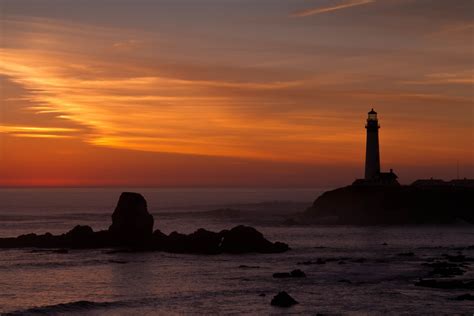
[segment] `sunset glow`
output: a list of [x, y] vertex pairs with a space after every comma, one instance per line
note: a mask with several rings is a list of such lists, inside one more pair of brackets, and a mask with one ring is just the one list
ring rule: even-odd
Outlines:
[[181, 0], [176, 2], [144, 1], [96, 4], [95, 13], [91, 15], [85, 1], [58, 3], [54, 14], [26, 2], [2, 1], [0, 65], [1, 102], [0, 119], [0, 186], [110, 185], [179, 186], [202, 185], [312, 186], [348, 183], [362, 173], [365, 137], [364, 122], [367, 111], [375, 106], [380, 116], [382, 166], [397, 168], [402, 183], [418, 177], [455, 177], [457, 164], [466, 178], [474, 176], [473, 91], [473, 21], [467, 10], [473, 6], [469, 1], [437, 2], [443, 9], [443, 18], [435, 14], [429, 1], [246, 1], [246, 10], [241, 9], [240, 1], [221, 1], [199, 2]]

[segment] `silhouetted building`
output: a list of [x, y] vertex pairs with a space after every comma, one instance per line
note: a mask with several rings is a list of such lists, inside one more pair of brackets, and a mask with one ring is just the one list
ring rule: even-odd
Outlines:
[[435, 179], [432, 178], [428, 179], [419, 179], [415, 181], [411, 184], [411, 186], [420, 187], [432, 187], [447, 186], [450, 184], [449, 183], [441, 179]]
[[456, 179], [448, 181], [445, 181], [441, 179], [435, 179], [432, 178], [428, 179], [421, 179], [414, 181], [411, 185], [411, 186], [420, 187], [442, 187], [440, 186], [449, 187], [455, 187], [474, 188], [474, 179], [466, 179], [468, 178], [460, 179]]
[[380, 127], [378, 121], [377, 112], [372, 108], [368, 115], [367, 122], [365, 127], [367, 131], [366, 144], [365, 178], [356, 180], [352, 185], [399, 185], [397, 180], [398, 176], [390, 168], [390, 172], [380, 172], [380, 164], [379, 141], [378, 131]]
[[459, 179], [451, 180], [449, 183], [450, 185], [458, 187], [463, 187], [474, 188], [474, 179], [469, 179], [465, 178], [463, 179]]

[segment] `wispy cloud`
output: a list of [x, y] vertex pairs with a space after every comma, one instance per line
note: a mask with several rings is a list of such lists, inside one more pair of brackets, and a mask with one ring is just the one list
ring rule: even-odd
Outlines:
[[[45, 22], [49, 40], [33, 48], [23, 49], [20, 35], [15, 38], [20, 47], [7, 47], [0, 49], [0, 73], [29, 93], [22, 98], [27, 102], [27, 109], [39, 115], [52, 115], [63, 124], [82, 127], [82, 129], [9, 125], [0, 127], [0, 131], [18, 137], [41, 138], [61, 138], [80, 137], [84, 142], [97, 146], [141, 151], [284, 160], [288, 159], [285, 151], [275, 144], [275, 137], [281, 139], [290, 132], [306, 140], [313, 130], [311, 124], [296, 124], [284, 116], [277, 117], [268, 115], [256, 123], [262, 106], [259, 102], [259, 95], [268, 95], [304, 85], [304, 80], [270, 80], [249, 75], [242, 77], [248, 80], [231, 78], [223, 71], [211, 65], [213, 76], [198, 76], [183, 71], [175, 75], [171, 72], [165, 73], [157, 66], [151, 66], [134, 57], [134, 52], [128, 52], [126, 56], [132, 62], [124, 63], [119, 59], [111, 61], [108, 54], [95, 56], [81, 50], [80, 43], [84, 38], [78, 36], [75, 53], [60, 44], [64, 36], [75, 37], [74, 29], [58, 24], [59, 33], [55, 32], [54, 23], [47, 21], [34, 21], [41, 25]], [[104, 51], [116, 49], [116, 38], [105, 40], [108, 31], [102, 30], [97, 44], [93, 41], [94, 37], [87, 37], [87, 46], [101, 45]], [[292, 155], [291, 160], [308, 159], [302, 155]]]
[[[251, 68], [247, 63], [223, 67], [212, 60], [196, 64], [159, 52], [150, 57], [141, 50], [120, 48], [151, 42], [147, 34], [135, 33], [125, 36], [134, 40], [121, 45], [116, 30], [100, 29], [88, 36], [76, 32], [77, 27], [44, 21], [35, 21], [36, 35], [15, 33], [18, 28], [12, 29], [5, 41], [10, 44], [0, 50], [0, 73], [27, 92], [20, 100], [10, 100], [23, 105], [16, 122], [2, 122], [1, 132], [20, 137], [63, 138], [74, 137], [94, 146], [151, 152], [162, 152], [195, 155], [220, 156], [297, 162], [351, 161], [363, 138], [355, 138], [361, 132], [353, 121], [358, 120], [357, 114], [375, 99], [398, 105], [410, 100], [421, 105], [441, 100], [439, 95], [432, 96], [432, 91], [413, 91], [408, 95], [393, 90], [377, 95], [376, 86], [382, 87], [384, 82], [376, 82], [369, 88], [364, 82], [370, 69], [363, 72], [351, 67], [351, 61], [338, 59], [330, 71], [323, 71], [310, 62], [306, 63], [304, 71], [297, 69], [298, 75], [281, 75], [295, 65], [271, 72], [268, 67]], [[337, 8], [366, 4], [373, 1], [346, 1]], [[38, 116], [30, 121], [19, 117], [26, 109]], [[463, 78], [427, 78], [434, 80], [464, 80]], [[372, 66], [387, 65], [385, 58], [383, 64], [371, 59]], [[41, 122], [41, 116], [55, 119]], [[27, 22], [22, 22], [23, 29], [29, 29]], [[350, 146], [337, 146], [351, 142]], [[421, 86], [409, 86], [415, 90]], [[337, 9], [319, 8], [328, 11]], [[309, 147], [318, 149], [308, 151]]]
[[424, 76], [424, 77], [420, 79], [403, 81], [402, 83], [406, 84], [421, 85], [441, 85], [445, 84], [464, 85], [474, 85], [474, 71], [469, 70], [464, 72], [456, 73], [440, 73], [428, 74]]
[[5, 133], [10, 134], [17, 137], [40, 138], [71, 138], [76, 137], [72, 134], [79, 132], [79, 129], [74, 128], [52, 127], [25, 126], [12, 125], [0, 125], [0, 133]]
[[312, 8], [300, 11], [295, 12], [290, 16], [295, 17], [305, 17], [320, 14], [326, 13], [358, 6], [365, 5], [376, 1], [374, 0], [346, 0], [348, 1], [339, 2], [341, 3], [332, 6]]

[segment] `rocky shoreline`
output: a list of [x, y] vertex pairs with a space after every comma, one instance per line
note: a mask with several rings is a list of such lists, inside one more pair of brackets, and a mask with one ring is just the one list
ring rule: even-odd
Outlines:
[[290, 249], [287, 244], [279, 242], [271, 242], [253, 227], [240, 225], [228, 230], [217, 232], [208, 231], [202, 228], [189, 235], [173, 232], [169, 236], [158, 230], [153, 231], [154, 219], [152, 215], [148, 213], [146, 200], [140, 193], [123, 192], [112, 216], [112, 224], [109, 229], [95, 232], [90, 226], [78, 225], [66, 233], [59, 235], [54, 235], [47, 233], [41, 235], [35, 234], [27, 234], [10, 238], [0, 238], [0, 248], [50, 248], [65, 251], [70, 249], [118, 248], [123, 250], [144, 251], [162, 251], [176, 253], [217, 254], [222, 253], [281, 253]]

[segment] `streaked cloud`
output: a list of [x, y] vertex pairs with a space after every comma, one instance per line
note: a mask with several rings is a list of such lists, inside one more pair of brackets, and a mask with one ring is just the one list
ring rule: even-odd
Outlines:
[[53, 127], [46, 127], [24, 126], [4, 125], [0, 125], [0, 133], [10, 134], [17, 137], [40, 138], [71, 138], [76, 137], [74, 134], [80, 131], [75, 128]]
[[470, 86], [474, 85], [474, 69], [458, 73], [440, 73], [428, 74], [423, 77], [425, 78], [414, 80], [404, 81], [403, 84], [426, 85], [440, 85], [445, 84], [462, 85], [466, 85]]
[[46, 132], [55, 133], [72, 132], [76, 132], [79, 130], [77, 129], [72, 128], [52, 127], [43, 127], [21, 126], [10, 126], [0, 125], [0, 132], [16, 133], [17, 132], [21, 133], [24, 132], [38, 132], [42, 133]]
[[344, 1], [333, 1], [338, 3], [331, 6], [321, 7], [317, 7], [295, 12], [290, 16], [294, 17], [304, 17], [321, 14], [340, 10], [358, 6], [365, 5], [375, 2], [375, 0], [348, 0]]

